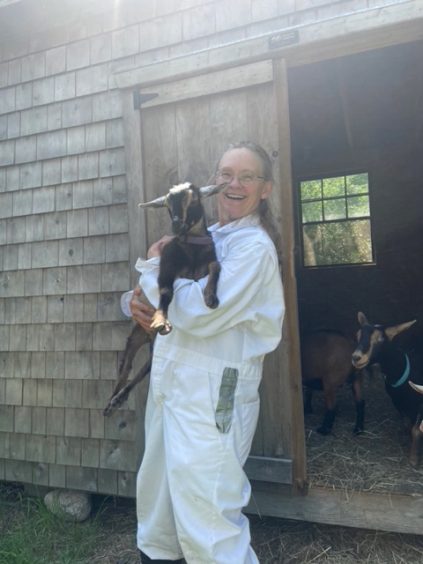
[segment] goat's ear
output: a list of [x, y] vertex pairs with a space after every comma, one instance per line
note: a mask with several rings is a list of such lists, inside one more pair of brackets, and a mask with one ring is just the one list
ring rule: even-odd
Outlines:
[[166, 202], [167, 196], [163, 196], [149, 202], [144, 203], [140, 203], [137, 205], [141, 208], [145, 208], [150, 207], [157, 208], [164, 207], [166, 206]]
[[395, 336], [411, 327], [418, 320], [414, 320], [407, 322], [394, 326], [385, 328], [385, 333], [389, 340], [392, 340]]
[[358, 317], [358, 321], [361, 326], [367, 325], [369, 324], [367, 319], [364, 313], [362, 312], [358, 312], [357, 319]]
[[217, 193], [221, 190], [227, 185], [225, 184], [220, 184], [218, 185], [212, 185], [201, 187], [200, 190], [202, 197], [208, 197], [213, 195]]

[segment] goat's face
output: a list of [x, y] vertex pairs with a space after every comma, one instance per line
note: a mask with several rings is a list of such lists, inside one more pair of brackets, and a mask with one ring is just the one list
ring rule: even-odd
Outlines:
[[357, 334], [357, 346], [352, 355], [352, 363], [355, 368], [362, 369], [371, 363], [376, 362], [378, 357], [386, 343], [392, 340], [395, 336], [409, 328], [416, 322], [416, 320], [388, 327], [384, 327], [381, 325], [376, 325], [369, 323], [363, 312], [358, 312], [358, 320], [360, 324], [360, 328]]
[[360, 312], [358, 316], [360, 327], [357, 333], [357, 346], [352, 355], [352, 363], [355, 368], [362, 369], [371, 363], [374, 362], [385, 341], [386, 336], [382, 327], [378, 325], [373, 325], [369, 323], [364, 315]]
[[199, 188], [188, 182], [172, 186], [167, 195], [145, 203], [137, 204], [142, 208], [156, 208], [167, 207], [172, 221], [172, 229], [174, 234], [178, 236], [186, 234], [194, 228], [198, 224], [200, 229], [206, 227], [203, 225], [204, 217], [204, 211], [201, 200], [202, 197], [208, 197], [217, 193], [224, 188], [227, 184], [212, 185]]
[[180, 236], [185, 234], [191, 230], [195, 225], [202, 221], [204, 214], [201, 202], [201, 197], [199, 188], [190, 183], [183, 183], [172, 187], [165, 199], [165, 204], [169, 212], [172, 222], [172, 230], [175, 235]]

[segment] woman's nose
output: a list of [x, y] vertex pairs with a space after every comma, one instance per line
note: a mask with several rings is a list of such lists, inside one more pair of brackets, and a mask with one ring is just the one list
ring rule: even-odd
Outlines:
[[240, 186], [240, 182], [239, 181], [238, 176], [234, 175], [231, 179], [229, 183], [227, 184], [230, 186]]

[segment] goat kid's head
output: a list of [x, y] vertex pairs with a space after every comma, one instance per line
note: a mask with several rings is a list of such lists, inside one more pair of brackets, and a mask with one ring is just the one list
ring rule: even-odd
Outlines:
[[203, 220], [204, 216], [204, 210], [201, 202], [201, 198], [210, 196], [220, 191], [225, 185], [212, 185], [199, 188], [191, 183], [187, 182], [170, 187], [168, 194], [146, 203], [140, 203], [139, 207], [146, 208], [151, 207], [155, 208], [164, 207], [168, 209], [172, 222], [172, 230], [175, 235], [180, 236], [187, 233]]
[[377, 358], [381, 351], [385, 343], [392, 341], [394, 337], [411, 327], [417, 320], [414, 320], [393, 326], [385, 327], [381, 325], [371, 324], [367, 319], [364, 313], [358, 311], [358, 319], [360, 327], [357, 333], [357, 346], [352, 355], [352, 363], [355, 368], [362, 369], [369, 365], [370, 363], [377, 362]]

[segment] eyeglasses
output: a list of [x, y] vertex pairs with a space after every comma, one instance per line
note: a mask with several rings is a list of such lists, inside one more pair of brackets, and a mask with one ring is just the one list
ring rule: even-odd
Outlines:
[[217, 178], [221, 183], [225, 183], [229, 184], [236, 177], [238, 181], [241, 185], [245, 187], [249, 187], [253, 185], [257, 180], [265, 180], [265, 177], [248, 173], [246, 173], [239, 175], [234, 175], [228, 172], [223, 172], [217, 171]]

